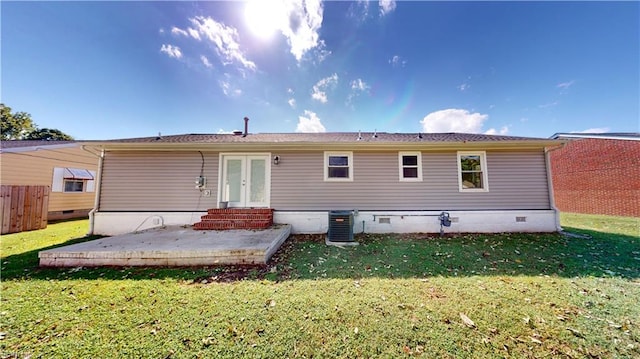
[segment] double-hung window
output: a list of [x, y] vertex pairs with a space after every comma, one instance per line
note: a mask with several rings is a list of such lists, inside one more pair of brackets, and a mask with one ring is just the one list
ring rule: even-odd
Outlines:
[[353, 156], [352, 152], [325, 152], [324, 159], [325, 163], [324, 170], [324, 177], [325, 181], [353, 181]]
[[486, 154], [484, 151], [465, 151], [457, 152], [459, 189], [462, 192], [488, 192]]
[[417, 182], [422, 181], [422, 167], [421, 152], [399, 152], [399, 181], [413, 181]]

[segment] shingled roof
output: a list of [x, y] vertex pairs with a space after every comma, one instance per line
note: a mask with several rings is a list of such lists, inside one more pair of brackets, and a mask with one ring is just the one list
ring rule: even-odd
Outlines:
[[62, 140], [6, 140], [4, 141], [0, 141], [0, 148], [5, 149], [26, 148], [35, 147], [52, 146], [72, 144], [78, 141]]
[[457, 133], [401, 133], [371, 132], [329, 132], [325, 133], [260, 133], [243, 135], [225, 134], [188, 134], [119, 139], [95, 142], [114, 143], [200, 143], [204, 144], [211, 143], [306, 143], [429, 143], [435, 142], [446, 143], [487, 142], [530, 142], [549, 141], [549, 139], [541, 138], [494, 135]]

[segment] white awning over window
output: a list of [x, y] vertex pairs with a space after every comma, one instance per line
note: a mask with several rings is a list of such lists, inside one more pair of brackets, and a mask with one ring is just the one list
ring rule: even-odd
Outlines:
[[64, 177], [62, 177], [66, 179], [87, 180], [94, 180], [94, 177], [90, 171], [84, 169], [66, 168], [64, 170]]

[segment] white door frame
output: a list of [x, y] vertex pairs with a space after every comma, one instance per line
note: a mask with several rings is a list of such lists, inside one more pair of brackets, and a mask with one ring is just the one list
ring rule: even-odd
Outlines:
[[[242, 172], [243, 190], [241, 196], [241, 200], [240, 207], [270, 207], [271, 169], [271, 153], [219, 153], [218, 194], [219, 201], [227, 201], [225, 195], [226, 159], [241, 159], [243, 164]], [[264, 202], [258, 203], [251, 203], [248, 199], [251, 179], [250, 176], [250, 159], [265, 159], [265, 181], [264, 185], [265, 197]]]

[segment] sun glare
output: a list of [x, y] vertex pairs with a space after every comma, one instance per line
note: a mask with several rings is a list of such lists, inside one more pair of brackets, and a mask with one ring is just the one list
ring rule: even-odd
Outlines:
[[264, 39], [271, 37], [279, 28], [279, 17], [281, 16], [281, 12], [279, 8], [279, 2], [266, 0], [253, 0], [248, 2], [247, 3], [245, 9], [245, 20], [248, 27], [254, 35]]

